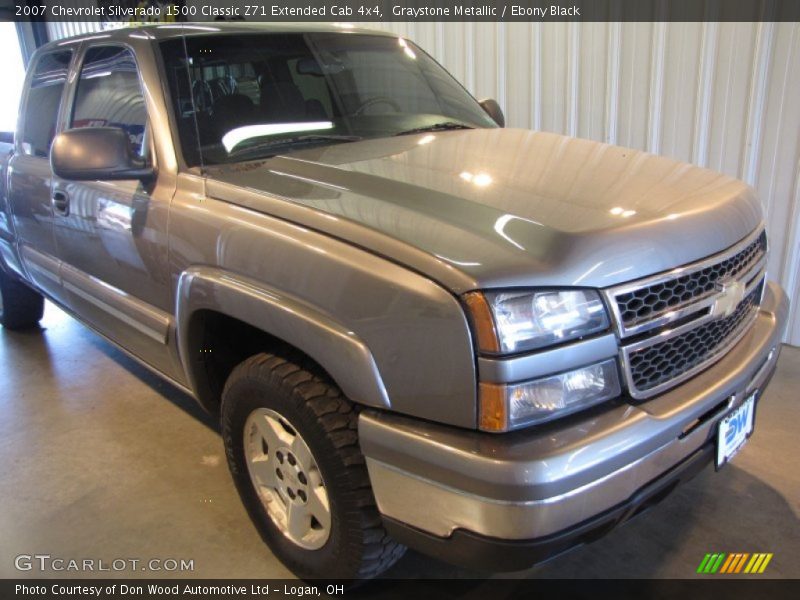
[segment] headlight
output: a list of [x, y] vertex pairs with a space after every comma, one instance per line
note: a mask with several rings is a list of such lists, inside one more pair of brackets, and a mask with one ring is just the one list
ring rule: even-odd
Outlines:
[[471, 312], [480, 349], [484, 352], [499, 353], [512, 353], [535, 349], [581, 337], [608, 329], [609, 323], [607, 313], [598, 293], [593, 290], [550, 290], [546, 291], [468, 293], [464, 298]]
[[609, 360], [560, 374], [528, 382], [508, 384], [480, 383], [479, 427], [486, 431], [500, 432], [551, 420], [597, 404], [620, 395], [620, 388], [615, 359]]

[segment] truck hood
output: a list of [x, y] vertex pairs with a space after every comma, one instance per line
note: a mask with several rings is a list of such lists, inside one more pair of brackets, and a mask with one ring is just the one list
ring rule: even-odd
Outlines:
[[313, 227], [423, 272], [459, 292], [477, 288], [570, 285], [602, 288], [687, 264], [732, 246], [761, 223], [760, 207], [752, 189], [742, 182], [707, 169], [626, 148], [542, 132], [508, 129], [477, 129], [393, 137], [315, 148], [265, 160], [207, 168], [207, 195]]

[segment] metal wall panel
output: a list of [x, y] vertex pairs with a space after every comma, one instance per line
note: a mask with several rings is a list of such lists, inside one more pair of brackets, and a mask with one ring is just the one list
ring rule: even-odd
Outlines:
[[[46, 26], [49, 40], [55, 40], [70, 37], [81, 34], [102, 31], [105, 24], [100, 22], [56, 22], [47, 21]], [[62, 4], [66, 6], [71, 3], [65, 1]]]
[[413, 39], [436, 58], [477, 97], [495, 97], [506, 112], [507, 126], [551, 131], [647, 150], [718, 170], [746, 181], [758, 190], [763, 204], [771, 243], [770, 276], [780, 281], [794, 301], [786, 341], [800, 346], [800, 62], [800, 23], [427, 23], [380, 23], [376, 25]]
[[[73, 22], [51, 21], [45, 21], [48, 38], [51, 41], [83, 34], [87, 33], [100, 32], [104, 30], [124, 27], [128, 23], [106, 21], [102, 22], [98, 21], [88, 22]], [[85, 0], [59, 0], [58, 5], [66, 9], [86, 8], [87, 4]]]

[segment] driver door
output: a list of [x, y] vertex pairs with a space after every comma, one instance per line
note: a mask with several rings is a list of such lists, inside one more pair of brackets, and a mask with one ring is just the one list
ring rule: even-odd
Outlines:
[[[169, 203], [174, 190], [156, 178], [151, 181], [68, 181], [54, 176], [53, 193], [55, 210], [54, 227], [57, 250], [62, 263], [62, 278], [71, 308], [94, 328], [151, 365], [173, 377], [175, 370], [166, 346], [171, 323], [170, 288], [166, 234]], [[148, 125], [146, 102], [134, 53], [124, 46], [105, 44], [83, 48], [80, 73], [76, 82], [66, 128], [101, 127], [120, 127], [128, 134], [132, 150], [150, 161], [156, 161]]]

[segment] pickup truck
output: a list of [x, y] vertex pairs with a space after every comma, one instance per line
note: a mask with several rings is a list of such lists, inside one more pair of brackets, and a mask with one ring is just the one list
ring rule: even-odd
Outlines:
[[389, 568], [409, 547], [454, 563], [495, 571], [515, 571], [594, 539], [660, 500], [709, 463], [722, 468], [753, 432], [755, 411], [776, 365], [789, 302], [781, 289], [766, 278], [767, 242], [759, 201], [750, 187], [728, 176], [640, 151], [548, 133], [506, 128], [500, 107], [491, 99], [480, 103], [410, 39], [336, 25], [157, 24], [83, 36], [40, 47], [29, 66], [17, 131], [4, 153], [0, 216], [1, 322], [8, 329], [36, 326], [46, 297], [218, 414], [230, 472], [249, 515], [272, 552], [301, 578], [369, 579]]

